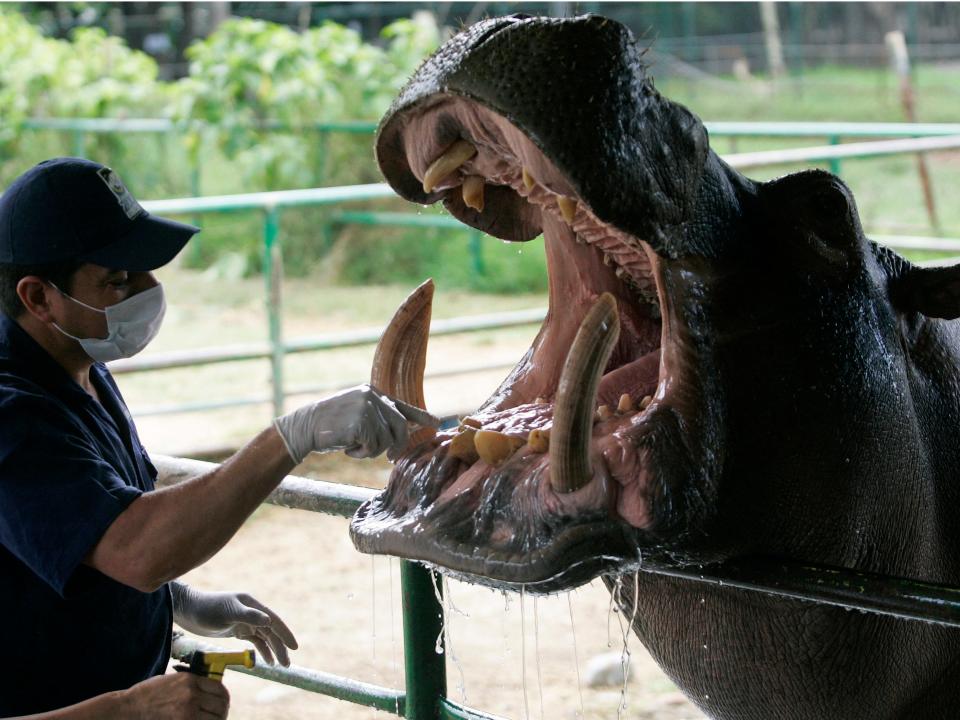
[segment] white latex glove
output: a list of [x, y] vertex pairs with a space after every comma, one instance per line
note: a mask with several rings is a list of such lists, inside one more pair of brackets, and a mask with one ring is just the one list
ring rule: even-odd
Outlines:
[[439, 427], [439, 419], [426, 411], [399, 400], [389, 398], [368, 385], [359, 385], [275, 419], [274, 424], [293, 460], [299, 464], [311, 451], [324, 452], [343, 450], [353, 458], [374, 457], [389, 449], [388, 457], [405, 449], [409, 434], [408, 422], [423, 426]]
[[298, 649], [298, 644], [292, 633], [279, 616], [248, 594], [229, 592], [204, 592], [193, 589], [181, 582], [172, 582], [171, 587], [173, 598], [174, 619], [179, 626], [188, 631], [205, 637], [232, 637], [251, 642], [263, 658], [270, 664], [274, 664], [274, 655], [284, 667], [290, 664], [287, 648]]

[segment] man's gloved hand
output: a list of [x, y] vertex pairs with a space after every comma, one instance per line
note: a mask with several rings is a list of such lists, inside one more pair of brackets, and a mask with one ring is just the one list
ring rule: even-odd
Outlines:
[[312, 451], [322, 452], [343, 450], [353, 458], [374, 457], [389, 449], [388, 457], [405, 449], [409, 434], [408, 422], [423, 426], [439, 427], [439, 419], [426, 411], [399, 400], [389, 398], [368, 385], [359, 385], [275, 419], [274, 424], [293, 460], [298, 464]]
[[286, 624], [271, 610], [247, 594], [228, 592], [204, 592], [195, 590], [180, 582], [172, 582], [171, 587], [173, 598], [174, 618], [178, 625], [189, 632], [208, 637], [233, 637], [251, 642], [266, 661], [273, 664], [275, 655], [281, 664], [287, 667], [290, 663], [287, 648], [297, 649], [298, 643]]

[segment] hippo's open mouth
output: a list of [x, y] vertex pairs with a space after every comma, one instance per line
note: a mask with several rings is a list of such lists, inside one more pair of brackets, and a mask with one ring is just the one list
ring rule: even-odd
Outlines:
[[[400, 458], [386, 490], [359, 510], [351, 526], [354, 543], [363, 552], [391, 554], [433, 563], [498, 584], [521, 584], [545, 591], [585, 582], [600, 572], [637, 559], [638, 535], [654, 528], [654, 505], [669, 499], [669, 484], [660, 453], [683, 446], [683, 358], [690, 356], [670, 319], [669, 300], [657, 281], [660, 258], [646, 242], [599, 220], [571, 183], [531, 141], [507, 120], [486, 108], [459, 98], [446, 98], [406, 118], [402, 143], [409, 169], [422, 181], [424, 192], [441, 197], [455, 214], [482, 228], [487, 217], [501, 237], [526, 241], [542, 232], [547, 249], [551, 306], [534, 344], [499, 389], [477, 412], [463, 419], [458, 429], [439, 433]], [[402, 396], [422, 380], [422, 361], [412, 358], [426, 343], [420, 336], [428, 324], [432, 286], [426, 285], [413, 294], [380, 345], [398, 356], [387, 361], [399, 371], [379, 380], [382, 390]]]
[[[386, 490], [359, 509], [350, 530], [358, 550], [422, 560], [480, 581], [546, 591], [572, 587], [606, 571], [637, 562], [639, 547], [689, 548], [715, 506], [714, 482], [722, 432], [710, 348], [701, 331], [702, 287], [683, 235], [687, 222], [695, 226], [704, 178], [722, 178], [699, 119], [657, 94], [643, 68], [642, 49], [625, 27], [595, 16], [561, 20], [515, 16], [480, 22], [446, 44], [417, 71], [381, 123], [375, 147], [381, 171], [398, 194], [417, 203], [440, 202], [463, 223], [505, 240], [523, 242], [544, 235], [549, 279], [549, 311], [535, 342], [493, 396], [454, 431], [416, 434], [416, 444], [399, 459]], [[410, 402], [423, 403], [422, 379], [432, 286], [424, 285], [401, 307], [379, 346], [371, 382], [381, 390]]]

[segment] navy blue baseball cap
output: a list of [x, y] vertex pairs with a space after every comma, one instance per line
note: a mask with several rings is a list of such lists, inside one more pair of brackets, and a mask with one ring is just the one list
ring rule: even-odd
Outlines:
[[40, 163], [18, 177], [0, 197], [0, 262], [17, 265], [43, 264], [71, 260], [92, 263], [117, 270], [148, 271], [169, 263], [199, 229], [193, 226], [153, 216], [143, 209], [116, 173], [102, 164], [79, 158], [55, 158]]

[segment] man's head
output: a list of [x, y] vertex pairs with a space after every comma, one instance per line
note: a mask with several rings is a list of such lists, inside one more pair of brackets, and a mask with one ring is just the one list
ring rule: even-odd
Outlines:
[[13, 317], [21, 315], [25, 307], [16, 287], [24, 277], [35, 277], [50, 281], [69, 294], [73, 273], [84, 264], [131, 272], [149, 271], [170, 262], [198, 228], [153, 216], [144, 210], [112, 170], [98, 163], [78, 158], [55, 158], [38, 164], [17, 178], [0, 197], [0, 310]]

